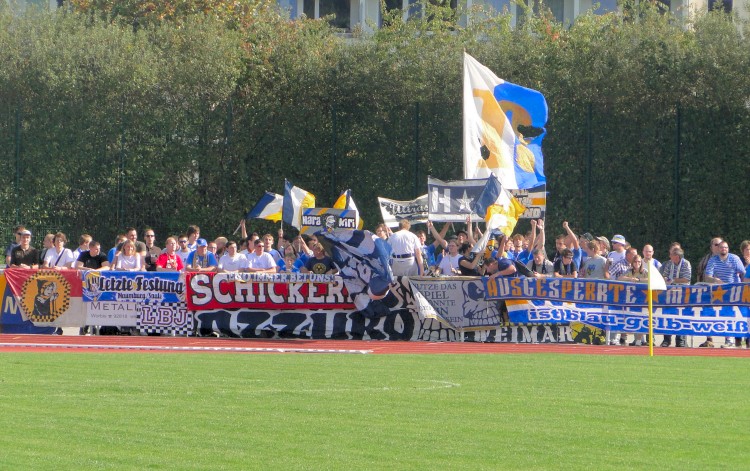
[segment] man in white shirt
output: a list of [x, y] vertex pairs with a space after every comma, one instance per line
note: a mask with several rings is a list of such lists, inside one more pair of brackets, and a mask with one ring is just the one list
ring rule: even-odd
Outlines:
[[253, 252], [247, 254], [248, 264], [247, 272], [264, 273], [276, 273], [277, 269], [277, 265], [273, 257], [270, 253], [264, 251], [265, 247], [264, 240], [259, 239], [254, 242], [255, 246]]
[[244, 272], [248, 267], [248, 260], [246, 256], [237, 252], [237, 246], [235, 241], [228, 241], [226, 248], [226, 252], [219, 260], [219, 264], [218, 266], [219, 272]]
[[406, 276], [423, 275], [422, 243], [417, 236], [410, 231], [410, 225], [409, 221], [404, 219], [399, 222], [399, 226], [400, 230], [394, 233], [387, 239], [392, 248], [392, 270], [394, 276]]

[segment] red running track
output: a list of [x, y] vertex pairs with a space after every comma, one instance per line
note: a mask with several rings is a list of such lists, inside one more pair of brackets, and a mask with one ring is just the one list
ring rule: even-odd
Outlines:
[[[618, 355], [648, 355], [648, 347], [595, 346], [579, 344], [533, 344], [454, 342], [430, 342], [335, 340], [209, 338], [179, 337], [97, 336], [80, 336], [0, 334], [0, 352], [156, 352], [227, 353], [313, 353], [366, 354], [504, 354], [537, 353]], [[655, 347], [654, 356], [687, 356], [750, 357], [750, 349], [740, 348], [667, 348]]]

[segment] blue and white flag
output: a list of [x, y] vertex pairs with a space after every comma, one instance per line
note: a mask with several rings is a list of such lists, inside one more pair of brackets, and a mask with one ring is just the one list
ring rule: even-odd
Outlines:
[[394, 280], [390, 265], [391, 250], [387, 242], [368, 231], [337, 230], [333, 232], [318, 232], [318, 237], [328, 246], [349, 294], [357, 309], [363, 312], [366, 317], [377, 317], [381, 315], [386, 315], [390, 310], [379, 302], [388, 294], [390, 285]]
[[255, 218], [269, 220], [276, 222], [280, 221], [282, 218], [283, 200], [283, 196], [267, 191], [257, 204], [250, 210], [246, 216], [246, 219]]
[[284, 222], [298, 229], [301, 229], [301, 216], [304, 209], [316, 207], [315, 196], [311, 193], [298, 187], [294, 186], [287, 180], [285, 180], [285, 188], [283, 200], [283, 209], [282, 213]]
[[[494, 73], [465, 52], [464, 57], [463, 114], [464, 167], [464, 179], [487, 178], [493, 171], [506, 189], [525, 189], [537, 187], [546, 183], [543, 158], [541, 147], [548, 115], [548, 109], [545, 98], [540, 92], [507, 82], [497, 77]], [[533, 128], [538, 135], [525, 138], [518, 126]]]

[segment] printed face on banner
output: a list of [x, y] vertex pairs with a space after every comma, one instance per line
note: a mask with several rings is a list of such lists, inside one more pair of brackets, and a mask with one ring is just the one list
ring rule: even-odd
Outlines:
[[27, 318], [33, 322], [52, 322], [66, 312], [70, 304], [71, 285], [60, 273], [45, 270], [37, 272], [29, 277], [22, 286], [22, 294], [20, 300], [21, 307]]

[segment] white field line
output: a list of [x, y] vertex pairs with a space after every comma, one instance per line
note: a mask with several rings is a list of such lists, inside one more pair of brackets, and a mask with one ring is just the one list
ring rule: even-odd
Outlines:
[[329, 353], [352, 354], [365, 354], [372, 353], [372, 350], [323, 349], [276, 347], [219, 347], [197, 346], [167, 346], [145, 345], [117, 345], [95, 344], [60, 344], [38, 343], [0, 343], [0, 348], [6, 347], [13, 348], [25, 347], [32, 348], [88, 349], [121, 350], [143, 350], [166, 351], [182, 351], [229, 352], [282, 353]]

